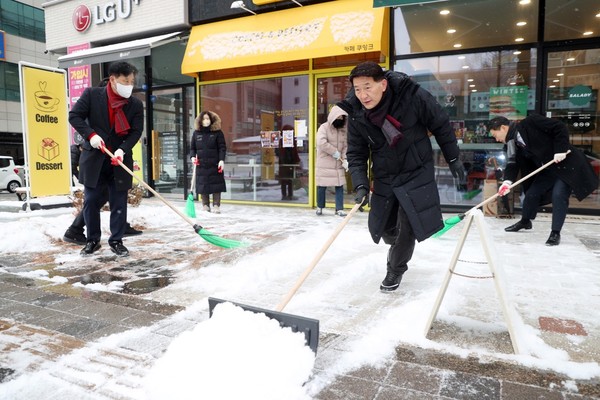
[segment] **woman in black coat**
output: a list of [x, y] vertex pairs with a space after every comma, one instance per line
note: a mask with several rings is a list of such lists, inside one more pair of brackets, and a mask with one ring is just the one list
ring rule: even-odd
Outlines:
[[195, 121], [195, 130], [192, 135], [190, 151], [190, 156], [193, 163], [196, 164], [196, 194], [200, 194], [204, 210], [210, 212], [210, 195], [213, 194], [213, 211], [220, 214], [220, 208], [221, 192], [226, 192], [226, 186], [223, 172], [226, 153], [226, 144], [224, 135], [221, 129], [221, 120], [217, 113], [210, 111], [202, 111]]

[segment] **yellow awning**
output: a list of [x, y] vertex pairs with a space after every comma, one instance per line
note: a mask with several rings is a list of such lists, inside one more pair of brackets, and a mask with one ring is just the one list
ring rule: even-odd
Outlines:
[[381, 51], [387, 56], [388, 42], [386, 8], [373, 8], [373, 0], [339, 0], [330, 2], [255, 15], [207, 24], [193, 26], [182, 64], [182, 73], [195, 76], [197, 72], [208, 71], [305, 59]]

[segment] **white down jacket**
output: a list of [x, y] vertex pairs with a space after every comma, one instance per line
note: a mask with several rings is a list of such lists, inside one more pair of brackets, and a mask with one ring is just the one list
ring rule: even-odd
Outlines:
[[[321, 124], [317, 132], [316, 144], [317, 148], [316, 173], [316, 186], [343, 186], [346, 182], [345, 171], [342, 165], [342, 160], [346, 159], [347, 141], [347, 125], [337, 130], [332, 124], [333, 121], [342, 115], [349, 115], [341, 108], [335, 105], [328, 115], [327, 122]], [[340, 159], [336, 160], [333, 156], [337, 150], [340, 154]]]

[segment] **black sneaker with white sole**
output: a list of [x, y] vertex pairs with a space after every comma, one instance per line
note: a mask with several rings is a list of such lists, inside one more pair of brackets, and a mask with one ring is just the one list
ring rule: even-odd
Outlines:
[[86, 237], [82, 232], [78, 232], [73, 229], [69, 228], [66, 231], [63, 236], [63, 241], [80, 245], [86, 245], [87, 241]]
[[127, 248], [123, 245], [122, 241], [109, 241], [109, 245], [111, 249], [111, 251], [117, 255], [117, 256], [124, 257], [129, 256], [129, 252]]
[[85, 247], [79, 253], [83, 256], [93, 255], [92, 254], [97, 251], [101, 248], [99, 241], [93, 240], [87, 240]]
[[403, 273], [397, 273], [390, 271], [388, 271], [385, 277], [380, 286], [380, 290], [386, 292], [393, 291], [397, 289], [401, 281]]

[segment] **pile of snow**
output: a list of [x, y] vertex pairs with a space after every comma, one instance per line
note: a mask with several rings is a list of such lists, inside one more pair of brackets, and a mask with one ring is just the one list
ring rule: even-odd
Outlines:
[[175, 398], [179, 400], [198, 399], [292, 400], [310, 399], [302, 386], [310, 377], [316, 356], [305, 343], [303, 334], [292, 332], [290, 328], [281, 328], [278, 322], [264, 315], [251, 312], [229, 303], [221, 303], [216, 306], [211, 318], [197, 325], [193, 330], [181, 334], [171, 343], [163, 357], [158, 360], [146, 378], [146, 388], [149, 398], [159, 400], [170, 398]]

